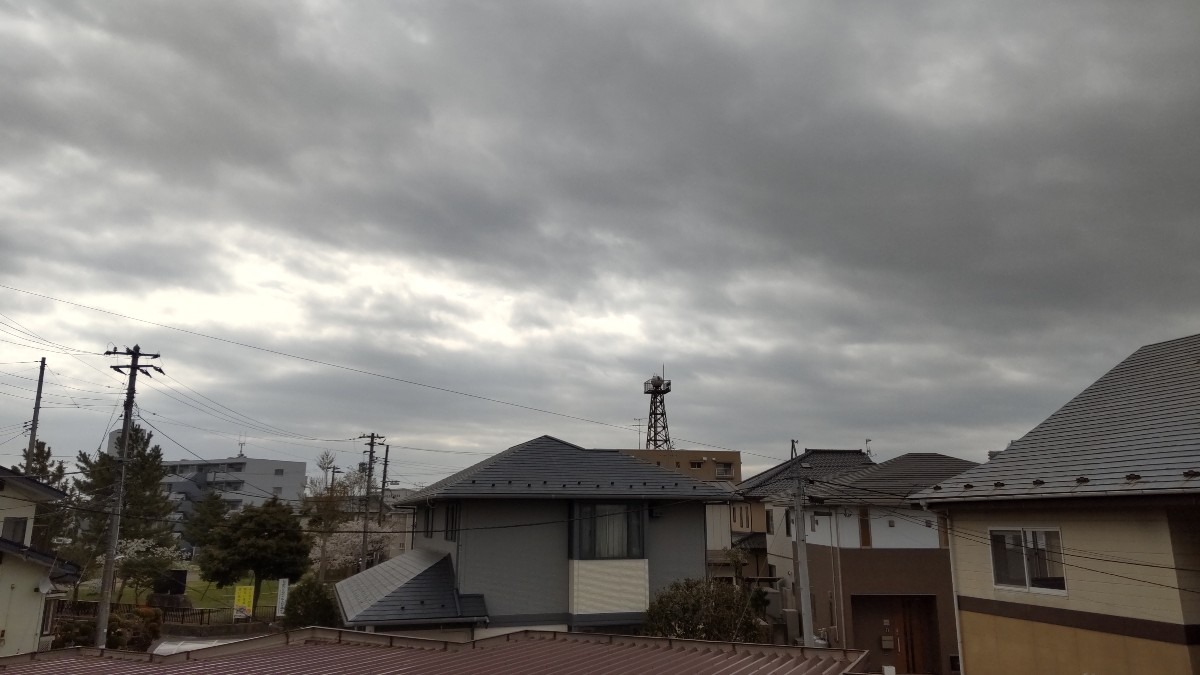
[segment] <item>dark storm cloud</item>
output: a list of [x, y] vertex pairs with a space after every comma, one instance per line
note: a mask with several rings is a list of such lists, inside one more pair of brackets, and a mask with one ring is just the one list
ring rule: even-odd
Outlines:
[[[258, 279], [264, 320], [252, 327], [181, 305], [159, 320], [353, 367], [622, 425], [646, 413], [639, 383], [665, 361], [678, 386], [669, 403], [673, 432], [685, 438], [784, 456], [790, 437], [809, 445], [855, 446], [872, 436], [881, 452], [930, 449], [979, 457], [1026, 430], [1138, 345], [1195, 332], [1200, 166], [1194, 113], [1200, 106], [1196, 9], [1189, 3], [697, 3], [363, 3], [341, 8], [241, 2], [195, 4], [87, 3], [12, 5], [0, 18], [0, 244], [11, 255], [0, 280], [74, 299], [118, 287], [133, 295], [177, 289], [223, 297], [247, 292], [236, 273], [268, 263], [322, 287], [321, 295], [282, 279]], [[547, 431], [579, 443], [612, 446], [623, 432], [319, 367], [91, 315], [60, 324], [64, 340], [102, 342], [133, 333], [163, 349], [211, 394], [290, 429], [393, 427], [420, 440], [503, 447]], [[507, 302], [506, 336], [480, 335], [476, 318]], [[294, 323], [270, 317], [270, 292], [296, 294]], [[378, 289], [354, 274], [360, 259], [395, 271]], [[456, 291], [405, 288], [413, 273], [457, 283]], [[36, 319], [25, 298], [5, 296], [0, 305]]]

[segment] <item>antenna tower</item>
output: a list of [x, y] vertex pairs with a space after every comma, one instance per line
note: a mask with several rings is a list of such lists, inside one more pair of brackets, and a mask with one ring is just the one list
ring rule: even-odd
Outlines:
[[646, 442], [645, 449], [650, 450], [673, 450], [674, 446], [670, 439], [664, 401], [665, 395], [671, 391], [671, 380], [666, 380], [661, 376], [656, 374], [644, 383], [644, 393], [650, 396], [650, 408], [646, 434]]

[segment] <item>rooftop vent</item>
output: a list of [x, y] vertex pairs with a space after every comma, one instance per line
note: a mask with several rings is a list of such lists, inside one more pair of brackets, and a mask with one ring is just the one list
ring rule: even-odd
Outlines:
[[1136, 481], [1141, 479], [1141, 475], [1136, 473], [1130, 473], [1125, 476], [1126, 481]]
[[1183, 476], [1188, 479], [1193, 478], [1200, 477], [1200, 472], [1193, 470], [1187, 470], [1183, 472]]
[[997, 481], [993, 484], [995, 488], [1001, 488], [1005, 487], [1005, 483], [1000, 481]]
[[934, 485], [932, 488], [933, 490], [938, 491], [942, 490], [942, 487], [939, 483], [938, 485]]
[[971, 489], [975, 486], [974, 485], [970, 483], [966, 483], [962, 486], [963, 488], [964, 489]]
[[1076, 484], [1084, 484], [1090, 482], [1089, 478], [1085, 476], [1080, 476], [1075, 479]]
[[1040, 486], [1045, 484], [1045, 481], [1040, 479], [1036, 479], [1032, 481], [1032, 482], [1034, 486]]

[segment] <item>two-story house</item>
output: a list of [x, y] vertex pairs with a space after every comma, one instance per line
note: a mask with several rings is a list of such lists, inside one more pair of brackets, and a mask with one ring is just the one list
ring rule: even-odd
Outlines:
[[927, 507], [948, 517], [964, 673], [1108, 673], [1200, 673], [1200, 334], [1140, 348], [992, 460], [918, 494]]
[[63, 595], [56, 585], [75, 582], [79, 576], [79, 567], [48, 552], [31, 548], [32, 527], [37, 504], [57, 501], [66, 497], [65, 493], [8, 469], [0, 468], [0, 512], [3, 516], [0, 532], [0, 609], [0, 657], [37, 651], [41, 648], [49, 648], [53, 618], [52, 611], [55, 600]]
[[[807, 483], [804, 522], [814, 626], [830, 646], [870, 650], [864, 669], [874, 673], [889, 665], [899, 673], [949, 674], [958, 671], [957, 637], [947, 532], [938, 517], [911, 503], [912, 494], [973, 467], [977, 463], [936, 453], [909, 453], [883, 462]], [[768, 535], [777, 556], [790, 555], [787, 545], [794, 537], [790, 523]], [[772, 518], [780, 523], [794, 504], [790, 491], [769, 505]]]
[[391, 632], [450, 630], [469, 638], [534, 627], [553, 630], [616, 630], [639, 625], [652, 594], [679, 579], [706, 576], [705, 504], [736, 499], [728, 489], [693, 479], [615, 451], [589, 450], [546, 435], [513, 447], [411, 495], [404, 503], [417, 509], [413, 550], [338, 583], [334, 588], [346, 625]]

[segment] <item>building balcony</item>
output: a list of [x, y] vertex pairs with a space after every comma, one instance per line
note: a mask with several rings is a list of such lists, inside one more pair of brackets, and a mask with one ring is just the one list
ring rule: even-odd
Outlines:
[[613, 559], [609, 560], [569, 560], [569, 612], [573, 615], [616, 614], [646, 612], [649, 602], [648, 559]]

